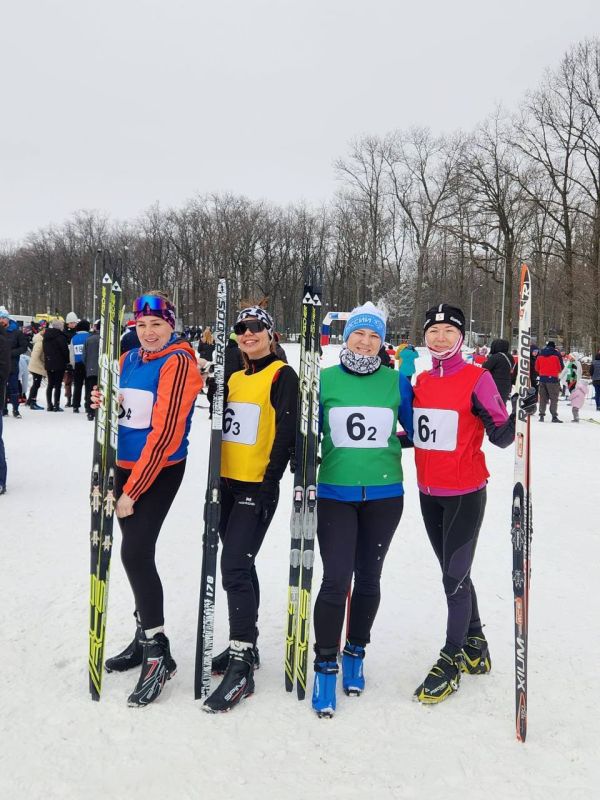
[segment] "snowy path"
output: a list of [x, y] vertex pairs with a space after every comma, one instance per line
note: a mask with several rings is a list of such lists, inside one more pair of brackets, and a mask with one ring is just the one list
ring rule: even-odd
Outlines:
[[[594, 798], [600, 775], [600, 723], [595, 695], [600, 659], [598, 569], [600, 554], [597, 507], [600, 425], [570, 423], [570, 408], [561, 400], [562, 426], [533, 422], [534, 537], [530, 647], [529, 734], [525, 747], [515, 741], [513, 729], [513, 624], [509, 524], [513, 453], [486, 446], [491, 475], [488, 504], [473, 575], [491, 649], [494, 671], [488, 676], [463, 678], [459, 693], [437, 708], [423, 708], [410, 699], [444, 639], [444, 605], [438, 570], [420, 519], [411, 451], [404, 454], [407, 493], [405, 512], [385, 566], [382, 604], [365, 665], [368, 689], [362, 698], [339, 697], [337, 718], [323, 722], [284, 691], [282, 661], [288, 558], [291, 475], [285, 476], [280, 506], [258, 561], [262, 592], [260, 649], [262, 660], [255, 696], [227, 716], [204, 715], [193, 699], [193, 671], [208, 423], [206, 410], [196, 410], [186, 479], [159, 539], [159, 564], [165, 587], [167, 628], [179, 670], [155, 707], [132, 710], [124, 703], [136, 675], [106, 675], [100, 704], [90, 702], [87, 689], [88, 561], [88, 492], [92, 426], [83, 415], [23, 411], [23, 421], [5, 420], [5, 440], [9, 462], [9, 493], [0, 499], [1, 566], [0, 571], [1, 642], [5, 666], [0, 694], [0, 797], [13, 800], [96, 798], [182, 800], [210, 795], [224, 798], [307, 797], [446, 798], [458, 791], [492, 800], [568, 798]], [[132, 599], [118, 556], [117, 532], [110, 593], [107, 654], [121, 648], [132, 636]], [[226, 609], [222, 593], [217, 598], [217, 648], [226, 641]], [[597, 416], [589, 400], [581, 417]]]

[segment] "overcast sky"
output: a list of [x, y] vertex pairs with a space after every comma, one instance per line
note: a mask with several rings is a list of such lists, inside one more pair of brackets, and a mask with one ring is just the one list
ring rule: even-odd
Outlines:
[[348, 142], [358, 135], [424, 124], [437, 132], [471, 128], [499, 103], [515, 109], [526, 90], [536, 86], [546, 67], [556, 67], [568, 46], [584, 38], [600, 35], [600, 0], [251, 0], [2, 0], [0, 7], [0, 239], [18, 240], [30, 230], [63, 221], [77, 209], [99, 209], [116, 218], [133, 218], [156, 200], [165, 206], [178, 205], [197, 193], [229, 191], [281, 203], [303, 199], [315, 204], [331, 198], [336, 186], [332, 162], [347, 152]]

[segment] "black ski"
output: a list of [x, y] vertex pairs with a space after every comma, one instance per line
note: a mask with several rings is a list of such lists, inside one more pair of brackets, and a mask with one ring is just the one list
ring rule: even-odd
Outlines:
[[92, 699], [98, 701], [101, 695], [110, 563], [112, 548], [115, 501], [114, 485], [118, 432], [118, 412], [120, 337], [120, 325], [122, 306], [122, 293], [118, 282], [106, 274], [103, 279], [102, 288], [98, 386], [105, 400], [101, 408], [97, 409], [95, 424], [90, 498], [91, 510], [91, 531], [89, 659], [89, 688]]
[[290, 569], [289, 577], [286, 638], [284, 666], [286, 690], [291, 692], [296, 681], [298, 699], [304, 699], [306, 694], [311, 605], [311, 589], [314, 558], [314, 542], [317, 524], [316, 511], [316, 481], [319, 434], [319, 397], [321, 301], [320, 288], [308, 283], [304, 287], [302, 306], [301, 347], [299, 378], [298, 423], [295, 452], [296, 462], [291, 523]]
[[[511, 530], [513, 557], [513, 574], [515, 641], [515, 688], [516, 734], [518, 741], [525, 742], [527, 730], [527, 677], [528, 635], [532, 524], [530, 482], [530, 417], [517, 407], [515, 439], [515, 459]], [[518, 368], [516, 385], [520, 397], [526, 396], [530, 387], [531, 305], [531, 286], [529, 270], [526, 265], [522, 265], [519, 301], [518, 352]]]
[[207, 487], [204, 511], [204, 526], [200, 593], [196, 651], [194, 692], [196, 700], [205, 697], [210, 693], [214, 624], [214, 610], [220, 511], [220, 482], [222, 430], [224, 391], [224, 367], [227, 315], [227, 287], [225, 278], [221, 278], [218, 283], [217, 296], [214, 357], [216, 390], [213, 400], [209, 463]]

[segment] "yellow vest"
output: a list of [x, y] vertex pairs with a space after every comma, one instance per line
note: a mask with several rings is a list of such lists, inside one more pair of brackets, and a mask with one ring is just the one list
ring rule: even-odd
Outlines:
[[285, 363], [280, 360], [276, 360], [257, 373], [246, 375], [244, 371], [239, 371], [232, 374], [228, 382], [228, 398], [223, 418], [223, 436], [221, 456], [221, 476], [247, 482], [261, 483], [269, 461], [276, 430], [276, 413], [269, 399], [274, 375]]

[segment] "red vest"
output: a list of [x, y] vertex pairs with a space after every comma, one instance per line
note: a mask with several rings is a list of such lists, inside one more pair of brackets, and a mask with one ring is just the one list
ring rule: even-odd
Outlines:
[[474, 489], [482, 485], [489, 476], [481, 447], [484, 434], [484, 426], [481, 420], [472, 413], [471, 395], [477, 382], [481, 377], [481, 369], [472, 365], [466, 365], [451, 376], [435, 377], [426, 372], [419, 374], [414, 391], [414, 442], [418, 484], [423, 488], [442, 489], [460, 492]]

